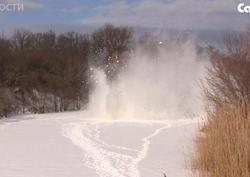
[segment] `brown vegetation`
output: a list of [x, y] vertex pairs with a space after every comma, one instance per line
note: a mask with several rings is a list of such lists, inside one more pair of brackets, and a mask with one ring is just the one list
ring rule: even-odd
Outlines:
[[[105, 68], [107, 59], [115, 52], [120, 55], [128, 49], [129, 42], [132, 36], [132, 32], [130, 28], [124, 27], [115, 27], [111, 25], [107, 25], [102, 28], [94, 32], [91, 36], [70, 32], [63, 34], [57, 35], [52, 31], [41, 33], [34, 33], [23, 30], [17, 30], [13, 36], [9, 39], [1, 37], [0, 40], [0, 116], [6, 116], [11, 113], [22, 113], [29, 112], [36, 113], [55, 112], [80, 109], [81, 105], [87, 103], [88, 99], [89, 88], [88, 74], [89, 76], [89, 64], [100, 67], [94, 59], [97, 58], [101, 61], [102, 65], [101, 67]], [[97, 51], [101, 51], [103, 49], [109, 53], [102, 58]]]
[[211, 66], [208, 70], [208, 76], [204, 84], [204, 88], [206, 96], [212, 109], [208, 110], [207, 119], [198, 136], [195, 142], [197, 147], [193, 157], [191, 165], [196, 174], [201, 177], [250, 177], [250, 67], [249, 56], [250, 50], [249, 46], [250, 40], [250, 29], [244, 39], [236, 36], [230, 36], [226, 38], [225, 43], [227, 51], [226, 53], [222, 53], [217, 50], [211, 50]]
[[243, 104], [238, 103], [233, 105], [223, 105], [218, 111], [209, 114], [205, 126], [200, 134], [196, 139], [196, 143], [197, 149], [194, 158], [192, 162], [192, 166], [193, 170], [198, 171], [198, 176], [203, 177], [249, 177], [250, 175], [250, 107]]
[[[218, 107], [222, 104], [227, 103], [231, 103], [236, 100], [240, 100], [244, 102], [249, 101], [250, 97], [250, 63], [247, 58], [248, 54], [246, 53], [250, 52], [250, 48], [246, 47], [250, 40], [246, 38], [245, 40], [238, 36], [229, 35], [225, 39], [225, 43], [226, 51], [227, 52], [223, 53], [217, 50], [212, 49], [210, 59], [212, 67], [208, 68], [208, 72], [207, 77], [204, 84], [204, 88], [205, 94], [208, 100], [214, 107]], [[250, 35], [250, 29], [248, 33]]]

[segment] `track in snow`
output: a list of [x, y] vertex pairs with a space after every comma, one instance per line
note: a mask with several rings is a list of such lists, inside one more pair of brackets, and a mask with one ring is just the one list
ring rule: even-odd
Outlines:
[[74, 144], [78, 146], [84, 151], [85, 155], [84, 162], [86, 166], [95, 170], [99, 177], [140, 177], [140, 173], [138, 168], [138, 164], [146, 157], [151, 143], [150, 141], [163, 130], [171, 126], [168, 124], [164, 124], [157, 128], [150, 134], [143, 138], [141, 147], [137, 149], [133, 149], [128, 147], [111, 144], [106, 143], [100, 139], [100, 129], [99, 124], [93, 123], [86, 122], [82, 123], [74, 123], [66, 124], [63, 129], [63, 134], [73, 142]]
[[82, 119], [83, 112], [72, 112], [68, 113], [51, 114], [35, 115], [26, 115], [0, 121], [0, 177], [81, 177], [85, 176], [90, 177], [163, 177], [163, 173], [166, 173], [168, 177], [181, 177], [190, 176], [190, 170], [185, 168], [184, 159], [184, 153], [188, 152], [189, 147], [192, 148], [192, 140], [197, 130], [198, 121], [193, 120], [167, 120], [163, 122], [159, 121], [140, 121], [136, 122], [126, 121], [105, 121], [90, 119]]

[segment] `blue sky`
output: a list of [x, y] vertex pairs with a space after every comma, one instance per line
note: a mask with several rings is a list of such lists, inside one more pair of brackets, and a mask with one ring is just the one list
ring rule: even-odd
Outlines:
[[218, 30], [222, 29], [241, 30], [245, 30], [250, 24], [250, 14], [240, 14], [236, 9], [239, 2], [243, 2], [250, 5], [250, 0], [241, 1], [235, 0], [0, 0], [1, 3], [24, 3], [24, 11], [20, 12], [0, 12], [0, 26], [8, 26], [12, 25], [17, 26], [31, 26], [42, 25], [61, 24], [79, 26], [99, 26], [105, 23], [112, 23], [116, 25], [124, 25], [148, 27], [170, 28], [179, 29], [213, 29]]

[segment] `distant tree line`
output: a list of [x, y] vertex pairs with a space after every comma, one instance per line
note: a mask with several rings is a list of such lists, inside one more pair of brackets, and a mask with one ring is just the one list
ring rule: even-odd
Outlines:
[[27, 113], [25, 112], [37, 113], [58, 112], [72, 110], [79, 110], [82, 106], [88, 102], [88, 98], [90, 87], [89, 77], [90, 67], [102, 67], [105, 71], [111, 81], [115, 76], [124, 62], [123, 57], [130, 48], [131, 42], [133, 37], [131, 28], [127, 27], [118, 27], [108, 24], [95, 31], [91, 34], [80, 34], [73, 32], [57, 35], [52, 31], [40, 33], [34, 33], [24, 30], [16, 30], [11, 38], [0, 37], [0, 117], [6, 117], [10, 114]]

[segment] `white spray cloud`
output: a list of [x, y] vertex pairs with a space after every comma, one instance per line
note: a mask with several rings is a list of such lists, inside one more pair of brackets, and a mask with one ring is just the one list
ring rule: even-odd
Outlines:
[[95, 74], [96, 85], [94, 90], [90, 97], [89, 110], [94, 118], [111, 119], [123, 119], [121, 120], [134, 119], [150, 120], [155, 119], [159, 120], [166, 119], [175, 119], [199, 116], [203, 113], [203, 104], [201, 94], [201, 90], [198, 83], [204, 74], [204, 67], [203, 60], [199, 59], [195, 49], [195, 45], [191, 42], [186, 42], [182, 44], [174, 43], [170, 43], [165, 47], [159, 46], [157, 55], [153, 56], [143, 49], [138, 47], [134, 52], [131, 52], [128, 65], [125, 70], [120, 73], [120, 77], [115, 81], [108, 83], [103, 71], [96, 69]]

